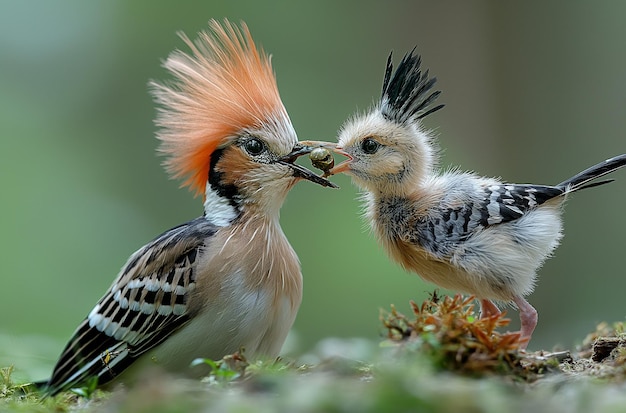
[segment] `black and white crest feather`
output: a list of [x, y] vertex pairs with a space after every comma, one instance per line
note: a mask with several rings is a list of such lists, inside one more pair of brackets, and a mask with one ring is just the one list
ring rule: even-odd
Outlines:
[[428, 70], [422, 73], [421, 66], [421, 58], [414, 50], [404, 56], [397, 68], [393, 73], [392, 52], [388, 57], [382, 92], [381, 105], [381, 111], [384, 117], [401, 124], [411, 121], [418, 120], [444, 107], [443, 104], [428, 108], [440, 95], [440, 91], [431, 91], [436, 82], [436, 78], [429, 78]]

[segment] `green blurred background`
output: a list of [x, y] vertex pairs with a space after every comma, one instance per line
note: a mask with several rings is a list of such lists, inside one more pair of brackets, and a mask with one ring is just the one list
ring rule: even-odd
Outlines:
[[[184, 45], [174, 33], [180, 29], [191, 35], [205, 28], [209, 18], [246, 20], [256, 41], [272, 54], [281, 95], [301, 139], [333, 139], [341, 123], [354, 112], [366, 110], [379, 95], [386, 57], [393, 48], [398, 59], [417, 44], [425, 64], [437, 76], [446, 108], [424, 121], [439, 134], [444, 163], [517, 182], [555, 183], [605, 158], [626, 151], [626, 42], [626, 2], [540, 1], [536, 2], [326, 1], [282, 2], [24, 1], [0, 2], [0, 178], [2, 186], [0, 224], [0, 365], [15, 364], [19, 375], [36, 378], [45, 377], [72, 331], [103, 293], [130, 254], [162, 231], [199, 215], [202, 203], [165, 176], [155, 152], [154, 106], [146, 89], [148, 80], [167, 77], [159, 63], [174, 49]], [[423, 300], [433, 288], [389, 261], [360, 221], [356, 189], [344, 176], [333, 178], [342, 188], [336, 192], [303, 182], [291, 193], [282, 211], [282, 225], [301, 259], [305, 281], [304, 299], [287, 352], [298, 356], [326, 337], [363, 337], [375, 340], [381, 335], [378, 312], [392, 303], [407, 312], [409, 299]], [[626, 313], [624, 259], [626, 173], [618, 172], [615, 184], [575, 195], [565, 213], [566, 237], [556, 256], [541, 269], [537, 290], [529, 300], [539, 311], [540, 321], [530, 348], [570, 347], [601, 320], [623, 320]]]

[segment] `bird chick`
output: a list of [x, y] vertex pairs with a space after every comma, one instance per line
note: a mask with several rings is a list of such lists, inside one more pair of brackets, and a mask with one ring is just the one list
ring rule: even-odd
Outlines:
[[160, 107], [156, 123], [167, 170], [197, 194], [204, 195], [204, 215], [166, 231], [131, 255], [110, 288], [78, 327], [60, 357], [49, 380], [40, 384], [48, 395], [82, 385], [95, 378], [100, 386], [118, 379], [127, 383], [139, 371], [154, 365], [172, 372], [185, 372], [196, 357], [219, 359], [244, 347], [248, 356], [277, 356], [294, 321], [302, 296], [302, 278], [299, 260], [280, 227], [279, 210], [289, 190], [302, 178], [330, 188], [336, 186], [293, 161], [312, 150], [297, 143], [296, 133], [280, 98], [269, 57], [256, 47], [246, 25], [236, 26], [227, 21], [221, 24], [213, 20], [209, 24], [211, 32], [202, 32], [194, 42], [180, 34], [192, 53], [174, 51], [163, 65], [175, 78], [169, 83], [151, 82], [153, 94]]
[[[354, 183], [365, 191], [365, 217], [390, 257], [406, 269], [441, 287], [472, 294], [480, 299], [482, 316], [500, 313], [494, 302], [514, 303], [519, 310], [521, 325], [520, 335], [525, 349], [537, 322], [537, 312], [524, 297], [533, 291], [537, 271], [557, 246], [562, 236], [561, 208], [568, 194], [586, 188], [609, 182], [589, 183], [596, 179], [626, 165], [626, 154], [602, 162], [554, 186], [504, 183], [500, 180], [456, 171], [441, 172], [437, 170], [438, 157], [432, 134], [423, 128], [420, 119], [444, 107], [432, 105], [441, 92], [432, 90], [436, 80], [420, 69], [421, 58], [412, 52], [404, 56], [394, 73], [390, 54], [386, 67], [381, 101], [367, 113], [347, 121], [340, 130], [335, 151], [349, 158], [324, 174], [346, 173], [351, 176]], [[335, 146], [317, 142], [308, 144], [329, 148]]]

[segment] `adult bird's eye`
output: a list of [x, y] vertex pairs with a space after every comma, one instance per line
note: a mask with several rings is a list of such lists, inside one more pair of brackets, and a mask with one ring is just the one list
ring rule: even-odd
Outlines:
[[376, 152], [380, 147], [382, 145], [375, 140], [371, 138], [367, 138], [362, 141], [361, 145], [361, 149], [367, 154], [372, 154]]
[[251, 138], [246, 141], [245, 140], [244, 146], [245, 150], [252, 156], [256, 156], [260, 154], [265, 150], [265, 146], [263, 142], [260, 140], [256, 138]]

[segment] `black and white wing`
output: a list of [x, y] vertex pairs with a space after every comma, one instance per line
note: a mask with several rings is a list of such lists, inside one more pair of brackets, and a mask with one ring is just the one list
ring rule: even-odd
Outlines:
[[416, 221], [412, 230], [414, 237], [411, 242], [416, 243], [437, 256], [447, 256], [450, 251], [479, 231], [485, 228], [519, 219], [531, 210], [549, 200], [565, 193], [565, 189], [560, 187], [522, 184], [500, 184], [484, 186], [482, 196], [478, 202], [467, 202], [456, 208], [441, 208]]
[[203, 218], [198, 218], [185, 224], [175, 227], [164, 233], [132, 255], [109, 290], [79, 326], [62, 353], [49, 380], [44, 386], [44, 391], [50, 395], [84, 384], [92, 378], [97, 376], [99, 385], [109, 382], [123, 371], [141, 355], [156, 346], [188, 322], [193, 315], [188, 305], [189, 293], [195, 289], [196, 273], [196, 259], [205, 245], [205, 241], [215, 233], [216, 227]]

